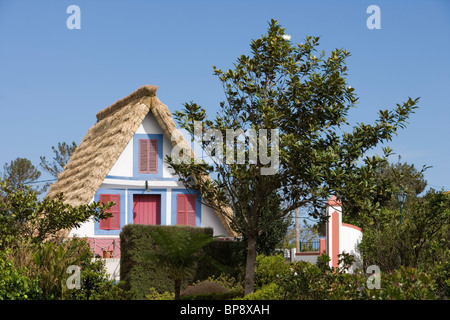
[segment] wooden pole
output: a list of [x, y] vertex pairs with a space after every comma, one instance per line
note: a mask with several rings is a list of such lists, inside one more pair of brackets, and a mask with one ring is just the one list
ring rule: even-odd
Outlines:
[[300, 240], [299, 223], [299, 211], [297, 207], [295, 210], [295, 224], [296, 242], [296, 252], [299, 253], [300, 251]]

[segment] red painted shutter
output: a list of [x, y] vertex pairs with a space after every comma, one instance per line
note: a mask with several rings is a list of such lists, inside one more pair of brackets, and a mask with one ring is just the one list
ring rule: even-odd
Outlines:
[[177, 194], [177, 225], [185, 225], [196, 226], [196, 195]]
[[139, 165], [138, 163], [139, 169], [139, 173], [148, 173], [148, 140], [144, 139], [139, 139], [139, 156], [138, 154], [139, 160]]
[[149, 149], [148, 162], [148, 172], [151, 173], [157, 173], [158, 149], [158, 140], [154, 139], [150, 139], [152, 140], [148, 140]]
[[187, 208], [186, 213], [187, 219], [186, 224], [190, 226], [196, 226], [196, 195], [193, 195], [189, 194], [191, 195], [186, 195], [186, 206]]
[[158, 167], [158, 140], [154, 139], [139, 139], [138, 147], [139, 147], [138, 155], [139, 159], [139, 173], [143, 173], [152, 174], [157, 173]]
[[184, 194], [178, 194], [177, 197], [177, 225], [185, 225], [186, 223], [186, 198]]
[[116, 203], [109, 209], [113, 216], [110, 218], [110, 229], [113, 230], [119, 230], [120, 228], [120, 195], [111, 195], [111, 201]]
[[[110, 228], [110, 218], [106, 219], [101, 219], [100, 222], [100, 229], [105, 230], [109, 230]], [[100, 194], [100, 202], [103, 204], [105, 204], [109, 202], [110, 200], [110, 195], [106, 194], [102, 194], [101, 196]]]
[[119, 230], [120, 228], [120, 195], [101, 194], [103, 195], [100, 195], [100, 202], [105, 204], [109, 202], [116, 202], [113, 206], [108, 209], [108, 212], [112, 213], [112, 217], [105, 219], [100, 220], [100, 229], [105, 230]]

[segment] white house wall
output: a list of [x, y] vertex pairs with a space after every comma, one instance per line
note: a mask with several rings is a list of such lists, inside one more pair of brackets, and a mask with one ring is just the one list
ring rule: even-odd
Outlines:
[[131, 178], [133, 175], [133, 140], [132, 138], [108, 174], [109, 175], [114, 176], [127, 177]]
[[[211, 227], [214, 232], [214, 236], [223, 236], [227, 238], [228, 234], [212, 208], [211, 208], [201, 203], [201, 227]], [[91, 219], [86, 222], [76, 229], [72, 229], [69, 236], [71, 237], [75, 236], [80, 237], [99, 237], [110, 238], [119, 236], [103, 236], [95, 234], [95, 224], [94, 219]], [[172, 187], [181, 188], [182, 186], [180, 182], [172, 181], [164, 182], [167, 189], [166, 194], [166, 210], [165, 215], [166, 225], [175, 225], [176, 221], [172, 221]], [[121, 180], [105, 179], [105, 183], [99, 188], [104, 189], [122, 189], [126, 187], [129, 187], [134, 189], [138, 187], [138, 181], [130, 181], [131, 187], [129, 184], [125, 186]], [[125, 207], [125, 219], [128, 217], [128, 209], [129, 207], [126, 202]], [[128, 191], [125, 189], [125, 201], [128, 201]], [[161, 187], [162, 183], [156, 184], [154, 180], [153, 186]], [[125, 220], [125, 224], [133, 223], [131, 221]], [[122, 185], [119, 184], [121, 181]]]
[[214, 236], [223, 236], [227, 237], [229, 235], [228, 234], [222, 224], [219, 220], [213, 209], [203, 204], [202, 205], [201, 212], [202, 226], [205, 227], [209, 227], [213, 228], [214, 232]]
[[[99, 188], [99, 190], [114, 190], [122, 192], [121, 201], [124, 205], [124, 225], [134, 222], [128, 220], [130, 216], [128, 211], [131, 210], [129, 205], [131, 190], [140, 190], [144, 191], [147, 181], [147, 187], [151, 190], [162, 190], [165, 195], [164, 212], [161, 208], [161, 221], [168, 225], [175, 225], [177, 221], [173, 221], [173, 211], [177, 208], [172, 208], [173, 204], [174, 190], [185, 189], [184, 185], [176, 177], [172, 175], [173, 170], [169, 169], [167, 164], [163, 160], [162, 173], [159, 178], [144, 180], [145, 178], [136, 177], [133, 166], [137, 164], [133, 158], [136, 153], [133, 149], [136, 145], [134, 141], [137, 137], [133, 136]], [[170, 141], [164, 134], [153, 115], [149, 114], [145, 118], [134, 135], [151, 134], [163, 135], [163, 148], [162, 153], [164, 158], [172, 153], [172, 146]], [[212, 227], [215, 235], [229, 236], [213, 209], [205, 205], [201, 204], [201, 210], [200, 219], [202, 227]], [[96, 230], [96, 223], [92, 218], [78, 228], [71, 231], [69, 236], [107, 238], [118, 238], [119, 234], [111, 235], [100, 235]]]
[[[167, 137], [164, 134], [153, 115], [148, 114], [138, 128], [135, 134], [159, 134], [163, 135], [163, 167], [162, 178], [173, 178], [173, 169], [169, 168], [168, 164], [164, 160], [166, 156], [171, 154], [172, 148], [171, 143]], [[133, 177], [133, 138], [129, 142], [124, 150], [108, 174], [108, 176], [127, 177]]]

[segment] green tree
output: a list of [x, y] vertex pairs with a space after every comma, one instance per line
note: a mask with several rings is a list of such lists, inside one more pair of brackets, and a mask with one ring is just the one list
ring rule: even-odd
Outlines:
[[[40, 165], [43, 170], [48, 173], [54, 178], [57, 179], [58, 175], [64, 170], [65, 165], [69, 162], [71, 155], [75, 152], [77, 145], [75, 142], [68, 144], [65, 142], [58, 142], [58, 147], [52, 146], [52, 150], [54, 154], [53, 159], [52, 157], [52, 162], [48, 161], [45, 156], [40, 156]], [[49, 183], [44, 186], [46, 190], [50, 185]]]
[[431, 269], [438, 264], [447, 262], [449, 257], [450, 239], [450, 195], [446, 192], [429, 189], [424, 196], [408, 200], [404, 208], [402, 221], [400, 221], [400, 213], [398, 208], [386, 208], [377, 215], [377, 223], [371, 228], [366, 228], [361, 246], [363, 257], [365, 264], [375, 264], [385, 271], [396, 269], [400, 264], [407, 267]]
[[368, 227], [373, 227], [379, 223], [385, 213], [380, 211], [388, 209], [398, 211], [399, 206], [396, 195], [402, 188], [407, 195], [408, 201], [413, 203], [426, 188], [427, 182], [424, 177], [424, 173], [429, 167], [424, 165], [420, 171], [412, 164], [402, 163], [400, 156], [395, 164], [386, 162], [376, 170], [374, 175], [370, 178], [374, 187], [369, 193], [365, 195], [364, 201], [346, 203], [345, 211], [346, 213], [343, 217], [345, 222], [357, 225], [363, 228]]
[[182, 227], [176, 232], [171, 232], [171, 230], [163, 228], [157, 228], [150, 234], [156, 245], [155, 250], [149, 253], [150, 258], [155, 260], [167, 269], [168, 274], [174, 282], [175, 301], [180, 299], [181, 285], [187, 270], [198, 261], [200, 249], [215, 239], [212, 235], [204, 233], [186, 230]]
[[[18, 189], [26, 185], [34, 182], [41, 176], [41, 172], [32, 164], [30, 160], [23, 158], [18, 157], [18, 158], [10, 162], [9, 164], [5, 163], [3, 170], [3, 179], [8, 182], [10, 186], [14, 189]], [[38, 187], [31, 188], [38, 194], [42, 192]]]
[[[376, 169], [386, 162], [386, 158], [392, 151], [384, 147], [382, 156], [367, 157], [365, 153], [383, 142], [390, 141], [399, 128], [404, 127], [418, 100], [409, 99], [392, 110], [381, 110], [374, 124], [356, 124], [351, 132], [346, 132], [348, 111], [356, 105], [357, 99], [352, 88], [347, 84], [345, 60], [350, 54], [344, 49], [335, 49], [327, 58], [324, 52], [316, 54], [319, 38], [308, 36], [302, 44], [294, 44], [284, 39], [285, 31], [274, 19], [269, 24], [268, 32], [260, 38], [251, 42], [251, 56], [241, 55], [232, 69], [224, 71], [213, 67], [224, 89], [226, 100], [220, 103], [220, 111], [214, 120], [207, 119], [206, 111], [194, 102], [185, 103], [182, 112], [176, 112], [176, 119], [181, 127], [189, 132], [200, 144], [205, 153], [212, 156], [213, 162], [189, 160], [184, 152], [182, 157], [175, 155], [166, 159], [187, 188], [197, 190], [206, 204], [225, 215], [231, 222], [232, 228], [247, 239], [245, 294], [253, 292], [258, 238], [277, 221], [285, 217], [297, 208], [308, 206], [315, 208], [311, 215], [316, 218], [323, 216], [324, 203], [333, 194], [352, 203], [363, 202], [362, 197], [376, 188], [373, 179]], [[222, 143], [229, 132], [246, 134], [240, 136], [243, 144]], [[200, 121], [203, 125], [199, 131], [195, 121]], [[203, 139], [204, 134], [212, 136]], [[256, 146], [259, 154], [255, 157]]]
[[64, 203], [64, 199], [62, 194], [58, 195], [56, 199], [45, 198], [40, 200], [35, 192], [28, 187], [24, 187], [17, 190], [8, 183], [4, 181], [0, 181], [0, 249], [20, 239], [31, 239], [36, 243], [40, 243], [46, 240], [54, 239], [59, 240], [60, 236], [58, 232], [78, 227], [84, 222], [91, 218], [96, 220], [109, 218], [112, 215], [106, 211], [113, 203], [103, 204], [96, 202], [86, 205], [74, 206]]

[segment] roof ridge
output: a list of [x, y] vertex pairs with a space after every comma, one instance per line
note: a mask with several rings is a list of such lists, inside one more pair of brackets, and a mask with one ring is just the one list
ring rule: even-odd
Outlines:
[[125, 97], [117, 101], [108, 107], [100, 111], [96, 115], [97, 121], [100, 121], [104, 119], [119, 110], [124, 106], [128, 104], [132, 101], [141, 98], [145, 96], [149, 96], [151, 97], [156, 96], [156, 92], [159, 87], [152, 85], [144, 85], [132, 93]]

